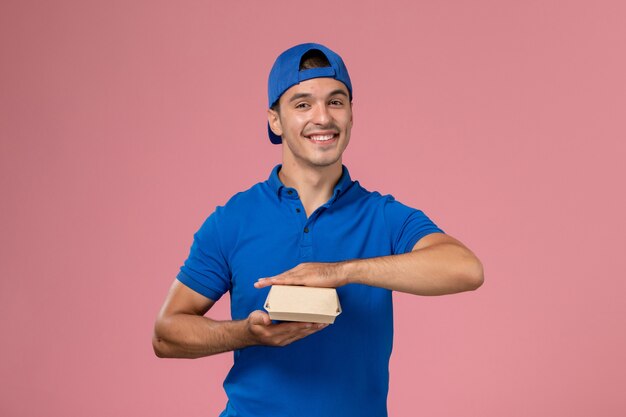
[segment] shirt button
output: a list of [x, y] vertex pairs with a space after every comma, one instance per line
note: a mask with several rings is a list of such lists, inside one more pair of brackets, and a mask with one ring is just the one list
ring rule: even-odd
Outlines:
[[308, 227], [305, 227], [304, 230], [305, 233], [308, 233], [309, 231]]
[[300, 213], [301, 209], [300, 211], [300, 208], [296, 208], [296, 212], [299, 213]]
[[289, 190], [286, 192], [290, 195], [293, 194], [293, 190]]

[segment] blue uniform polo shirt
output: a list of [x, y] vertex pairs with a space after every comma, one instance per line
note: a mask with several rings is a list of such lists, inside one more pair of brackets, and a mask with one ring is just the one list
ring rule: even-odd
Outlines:
[[[186, 286], [215, 301], [229, 291], [232, 320], [246, 319], [253, 310], [261, 310], [270, 288], [256, 289], [253, 285], [258, 278], [274, 276], [305, 262], [336, 262], [351, 259], [375, 257], [410, 252], [419, 238], [434, 232], [444, 233], [423, 212], [396, 201], [393, 196], [368, 191], [351, 178], [345, 165], [330, 199], [307, 217], [296, 189], [284, 186], [277, 175], [282, 165], [276, 165], [267, 180], [233, 196], [224, 206], [218, 206], [195, 234], [190, 253], [176, 278]], [[334, 324], [312, 335], [284, 347], [254, 346], [234, 351], [234, 364], [224, 382], [228, 402], [221, 416], [265, 417], [315, 417], [326, 416], [387, 417], [388, 368], [393, 336], [392, 292], [386, 289], [357, 284], [350, 284], [337, 289], [342, 309]]]

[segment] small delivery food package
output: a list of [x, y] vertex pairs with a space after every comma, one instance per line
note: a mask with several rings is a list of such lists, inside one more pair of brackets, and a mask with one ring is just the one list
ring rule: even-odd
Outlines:
[[278, 285], [273, 285], [270, 290], [265, 303], [265, 308], [268, 312], [271, 320], [292, 321], [320, 323], [334, 323], [335, 319], [341, 312], [341, 308], [336, 289], [332, 288], [326, 288], [299, 286]]

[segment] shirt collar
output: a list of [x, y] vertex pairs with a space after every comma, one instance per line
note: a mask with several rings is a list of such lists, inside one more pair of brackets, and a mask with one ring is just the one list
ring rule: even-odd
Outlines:
[[[342, 164], [342, 174], [339, 180], [333, 190], [333, 195], [329, 201], [332, 202], [336, 199], [343, 193], [345, 193], [353, 182], [351, 178], [347, 167]], [[286, 187], [281, 181], [278, 174], [283, 164], [278, 164], [273, 168], [267, 181], [271, 188], [277, 195], [280, 199], [282, 193], [283, 193], [287, 190], [294, 190]]]

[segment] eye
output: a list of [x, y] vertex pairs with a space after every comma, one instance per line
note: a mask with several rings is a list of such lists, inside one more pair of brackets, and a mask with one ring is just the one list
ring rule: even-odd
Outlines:
[[341, 106], [343, 105], [343, 101], [339, 99], [332, 99], [330, 102], [331, 105], [336, 106]]
[[296, 104], [295, 108], [298, 109], [305, 109], [309, 107], [309, 104], [305, 102], [300, 103]]

